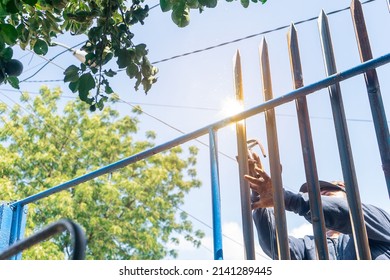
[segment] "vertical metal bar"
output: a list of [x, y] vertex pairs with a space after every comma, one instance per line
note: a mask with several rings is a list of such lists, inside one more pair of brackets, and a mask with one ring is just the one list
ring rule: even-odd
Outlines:
[[10, 243], [11, 230], [12, 226], [12, 222], [13, 212], [9, 205], [5, 203], [1, 203], [3, 204], [0, 204], [0, 252], [4, 250], [9, 247]]
[[[241, 200], [242, 222], [244, 240], [245, 258], [249, 260], [254, 260], [255, 258], [254, 242], [253, 227], [250, 198], [250, 189], [248, 183], [244, 178], [244, 175], [248, 174], [249, 169], [248, 166], [248, 154], [246, 140], [246, 129], [244, 120], [243, 120], [236, 123], [237, 142], [238, 160], [239, 165], [240, 193]], [[243, 103], [243, 89], [241, 65], [240, 53], [237, 51], [234, 61], [234, 84], [237, 101]]]
[[[275, 115], [274, 109], [270, 109], [265, 112], [266, 120], [267, 139], [270, 167], [271, 178], [273, 186], [274, 212], [275, 216], [277, 242], [278, 246], [278, 253], [279, 259], [286, 260], [290, 260], [290, 251], [288, 237], [286, 217], [284, 201], [283, 185], [282, 181], [280, 160], [277, 133]], [[260, 49], [260, 63], [264, 102], [273, 99], [271, 76], [267, 42], [263, 37], [262, 45]]]
[[[327, 240], [325, 236], [325, 225], [320, 196], [318, 174], [316, 164], [310, 124], [306, 97], [301, 97], [296, 100], [296, 104], [299, 127], [304, 162], [307, 184], [308, 182], [308, 189], [312, 223], [316, 247], [319, 259], [328, 259], [329, 257], [327, 245]], [[303, 86], [303, 81], [297, 35], [295, 26], [292, 23], [288, 36], [288, 42], [292, 74], [293, 78], [294, 88], [299, 88]]]
[[220, 188], [219, 173], [218, 157], [217, 138], [216, 131], [211, 128], [209, 132], [209, 140], [210, 158], [211, 176], [212, 198], [213, 227], [214, 256], [214, 260], [223, 260], [222, 237], [221, 212]]
[[[10, 241], [9, 245], [11, 245], [18, 241], [22, 239], [24, 235], [24, 231], [26, 222], [27, 206], [22, 206], [21, 204], [17, 204], [13, 206], [12, 207], [13, 213], [11, 230], [10, 237]], [[18, 253], [18, 254], [12, 257], [12, 259], [20, 260], [21, 258], [21, 253]]]
[[[341, 163], [344, 180], [347, 187], [346, 188], [352, 226], [353, 234], [357, 251], [357, 255], [359, 259], [371, 259], [370, 252], [364, 220], [362, 211], [357, 179], [353, 159], [346, 120], [339, 82], [328, 88], [329, 90], [335, 128]], [[336, 65], [330, 33], [328, 19], [324, 11], [322, 11], [319, 17], [318, 23], [319, 27], [321, 43], [326, 71], [327, 76], [337, 73]]]
[[[371, 69], [366, 71], [365, 75], [365, 79], [374, 125], [381, 158], [389, 196], [390, 198], [390, 139], [389, 130], [383, 103], [376, 69]], [[372, 54], [362, 8], [361, 1], [353, 0], [351, 4], [351, 12], [361, 60], [363, 62], [372, 59]]]

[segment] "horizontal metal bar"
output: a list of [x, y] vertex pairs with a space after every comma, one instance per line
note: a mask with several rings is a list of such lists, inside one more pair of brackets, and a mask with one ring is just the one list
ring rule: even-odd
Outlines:
[[48, 239], [49, 238], [66, 230], [71, 234], [74, 248], [72, 255], [72, 260], [81, 260], [85, 258], [86, 240], [83, 230], [75, 223], [67, 219], [63, 219], [51, 224], [45, 228], [26, 238], [15, 243], [2, 252], [0, 254], [0, 260], [5, 260], [39, 243]]
[[390, 62], [390, 53], [371, 60], [370, 60], [352, 68], [332, 75], [315, 83], [299, 88], [277, 98], [268, 101], [230, 117], [228, 117], [212, 124], [184, 135], [160, 145], [126, 158], [104, 167], [49, 189], [23, 199], [12, 203], [11, 206], [16, 206], [17, 204], [24, 205], [28, 204], [63, 190], [73, 187], [82, 183], [98, 177], [102, 175], [110, 173], [116, 170], [143, 159], [194, 139], [207, 134], [210, 129], [218, 130], [230, 124], [250, 117], [265, 111], [307, 95], [336, 83], [350, 78], [363, 73], [370, 69], [378, 67]]

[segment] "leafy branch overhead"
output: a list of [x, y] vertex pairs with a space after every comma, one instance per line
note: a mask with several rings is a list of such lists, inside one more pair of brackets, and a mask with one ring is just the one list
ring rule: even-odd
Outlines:
[[[18, 44], [22, 49], [31, 48], [36, 54], [45, 56], [52, 44], [52, 40], [59, 34], [68, 33], [75, 36], [80, 35], [87, 35], [87, 40], [81, 49], [86, 52], [85, 61], [79, 65], [70, 65], [64, 73], [64, 80], [72, 91], [79, 94], [80, 99], [89, 104], [91, 110], [102, 109], [106, 100], [113, 91], [108, 80], [117, 75], [119, 70], [123, 70], [130, 79], [134, 79], [136, 91], [141, 85], [146, 94], [157, 80], [157, 68], [152, 65], [147, 57], [148, 51], [146, 44], [135, 44], [133, 40], [135, 35], [132, 31], [132, 27], [137, 24], [144, 24], [149, 14], [149, 6], [142, 0], [93, 0], [89, 1], [41, 0], [0, 0], [0, 83], [8, 83], [16, 88], [20, 87], [18, 76], [23, 72], [23, 65], [17, 60], [13, 58], [12, 46]], [[190, 9], [196, 9], [201, 12], [206, 8], [215, 8], [218, 0], [160, 0], [160, 7], [163, 12], [171, 12], [172, 21], [179, 27], [184, 27], [188, 25], [190, 20]], [[240, 0], [243, 7], [248, 7], [249, 0]], [[253, 2], [266, 2], [266, 0], [251, 0]], [[111, 60], [116, 60], [116, 64], [109, 64]], [[115, 65], [113, 71], [109, 66]], [[235, 0], [225, 0], [230, 3]]]

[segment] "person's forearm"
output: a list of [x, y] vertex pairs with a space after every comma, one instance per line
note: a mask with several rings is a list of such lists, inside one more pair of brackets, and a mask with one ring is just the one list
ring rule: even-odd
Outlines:
[[253, 211], [253, 217], [254, 221], [257, 231], [260, 245], [262, 249], [269, 257], [274, 258], [273, 253], [276, 251], [272, 248], [276, 248], [275, 228], [274, 223], [274, 216], [271, 208], [260, 208]]

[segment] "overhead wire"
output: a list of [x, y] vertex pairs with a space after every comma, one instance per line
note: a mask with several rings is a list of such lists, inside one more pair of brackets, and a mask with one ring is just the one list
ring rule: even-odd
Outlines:
[[[257, 33], [226, 42], [212, 46], [178, 55], [168, 58], [153, 62], [151, 63], [154, 64], [159, 63], [198, 53], [221, 47], [227, 45], [248, 39], [258, 36], [278, 31], [289, 27], [291, 25], [285, 25], [276, 28]], [[185, 134], [185, 132], [150, 114], [141, 109], [144, 114], [150, 117], [180, 133]], [[37, 82], [39, 81], [26, 81], [35, 75], [45, 67], [49, 63], [50, 63], [59, 56], [69, 51], [69, 48], [54, 57], [48, 60], [46, 64], [40, 68], [37, 72], [20, 82]], [[295, 25], [301, 24], [312, 21], [318, 19], [318, 16], [313, 17], [295, 22]], [[331, 15], [336, 14], [350, 9], [350, 7], [346, 7], [341, 9], [335, 10], [326, 14]], [[39, 82], [55, 82], [62, 81], [64, 80], [42, 80]], [[125, 103], [134, 108], [134, 105], [124, 100], [120, 99], [121, 102]], [[222, 154], [232, 160], [236, 161], [235, 158], [228, 155], [220, 152]], [[361, 4], [366, 4], [377, 0], [367, 0]], [[208, 147], [208, 145], [201, 141], [197, 139], [195, 140], [199, 142], [203, 145]], [[84, 41], [70, 48], [72, 49], [84, 43]], [[156, 4], [149, 9], [156, 8], [160, 4]]]
[[[183, 57], [207, 51], [235, 43], [255, 37], [266, 34], [278, 31], [289, 27], [291, 25], [280, 26], [280, 27], [258, 33], [250, 35], [240, 38], [225, 42], [215, 45], [185, 53], [177, 55], [167, 58], [152, 62], [152, 64], [156, 64], [161, 63]], [[20, 82], [58, 82], [64, 80], [55, 80], [33, 81], [27, 81], [30, 79], [46, 67], [49, 63], [53, 63], [54, 58], [55, 59], [64, 53], [68, 52], [70, 50], [65, 50], [47, 61], [40, 69], [30, 76]], [[185, 133], [184, 132], [149, 114], [143, 111], [143, 113], [161, 122], [171, 128], [181, 133]], [[313, 17], [308, 19], [296, 22], [295, 21], [295, 26], [296, 25], [315, 20], [319, 17]], [[326, 14], [330, 15], [334, 14], [350, 9], [348, 6], [347, 8], [336, 10]], [[369, 0], [361, 3], [364, 4], [372, 2], [376, 0]], [[121, 100], [123, 102], [129, 105], [134, 107], [135, 106], [125, 101]], [[160, 4], [158, 4], [151, 7], [150, 9], [156, 8]], [[204, 223], [191, 215], [187, 213], [192, 218]], [[369, 120], [351, 120], [354, 121], [371, 121]], [[78, 44], [73, 47], [74, 48], [84, 43], [84, 42]], [[207, 144], [201, 142], [201, 144], [208, 146]], [[228, 157], [234, 160], [236, 159], [226, 155]], [[212, 227], [208, 226], [209, 227], [212, 229]], [[230, 238], [224, 235], [225, 237]]]
[[[156, 64], [172, 60], [191, 55], [207, 51], [225, 46], [256, 37], [267, 34], [282, 30], [290, 27], [290, 24], [286, 25], [271, 29], [239, 38], [221, 43], [204, 48], [195, 50], [193, 51], [184, 53], [167, 58], [159, 60], [152, 62], [152, 64]], [[294, 21], [294, 25], [298, 25], [312, 21], [318, 19], [318, 16], [317, 16], [306, 19], [295, 22]], [[327, 15], [331, 15], [339, 13], [350, 9], [350, 7], [345, 7], [347, 8], [344, 8], [329, 12]], [[360, 4], [365, 4], [376, 1], [377, 0], [369, 0], [365, 1]]]
[[[42, 123], [43, 122], [36, 114], [31, 108], [31, 105], [27, 108], [21, 105], [5, 95], [5, 97], [11, 101], [13, 103], [21, 107], [25, 112], [29, 114], [33, 114], [37, 121]], [[188, 212], [177, 207], [178, 208], [182, 211], [186, 213], [188, 216], [204, 225], [209, 228], [212, 229], [212, 227], [206, 223], [197, 218]], [[63, 134], [63, 136], [65, 136], [61, 130], [57, 127], [55, 127], [46, 124], [55, 136], [58, 133]], [[14, 135], [17, 139], [15, 131], [4, 118], [2, 116], [2, 120], [8, 127], [14, 131]], [[80, 142], [81, 141], [77, 141], [68, 135], [67, 138], [73, 142], [77, 147]], [[243, 246], [243, 244], [224, 234], [225, 237], [239, 245]], [[201, 244], [202, 247], [211, 252], [213, 251], [203, 244]], [[0, 102], [1, 100], [8, 108], [12, 110], [12, 108], [5, 102], [0, 98]], [[71, 154], [75, 159], [78, 156], [74, 153], [68, 153]], [[22, 93], [23, 92], [19, 91], [18, 92], [22, 94]], [[85, 148], [81, 147], [79, 148], [83, 149]], [[89, 149], [88, 152], [92, 152]], [[128, 104], [132, 106], [134, 105]], [[200, 142], [203, 144], [205, 143]]]
[[[157, 64], [187, 56], [193, 55], [211, 50], [235, 43], [246, 40], [263, 35], [271, 33], [282, 30], [288, 28], [291, 24], [285, 25], [275, 28], [242, 37], [210, 46], [200, 49], [195, 50], [190, 52], [186, 52], [181, 54], [175, 55], [171, 57], [158, 60], [150, 63]], [[318, 15], [314, 17], [311, 17], [307, 19], [294, 22], [295, 25], [299, 25], [305, 23], [318, 19]], [[326, 13], [328, 15], [333, 15], [350, 9], [350, 7], [346, 7], [341, 9], [336, 10]], [[362, 5], [377, 1], [375, 0], [368, 0], [361, 3]], [[33, 77], [36, 73], [35, 74], [25, 79], [20, 82], [25, 82], [29, 79]], [[52, 82], [59, 82], [63, 81], [61, 78], [57, 80], [49, 80]], [[67, 51], [63, 51], [55, 57], [49, 60], [54, 60], [57, 56], [61, 55]], [[74, 48], [86, 42], [84, 41], [73, 47]], [[151, 9], [156, 7], [160, 4], [157, 4], [150, 8]], [[29, 82], [44, 82], [42, 81], [28, 81]], [[48, 64], [46, 64], [42, 67], [44, 67]], [[38, 73], [41, 69], [37, 71]]]
[[[214, 228], [205, 222], [186, 211], [179, 207], [175, 207], [179, 210], [183, 212], [193, 219], [194, 220], [198, 222], [208, 228], [212, 230]], [[236, 244], [244, 248], [244, 244], [227, 235], [223, 233], [222, 232], [222, 236]], [[258, 252], [256, 252], [256, 254], [262, 257], [266, 258], [268, 257], [264, 255], [266, 254], [262, 254]]]

